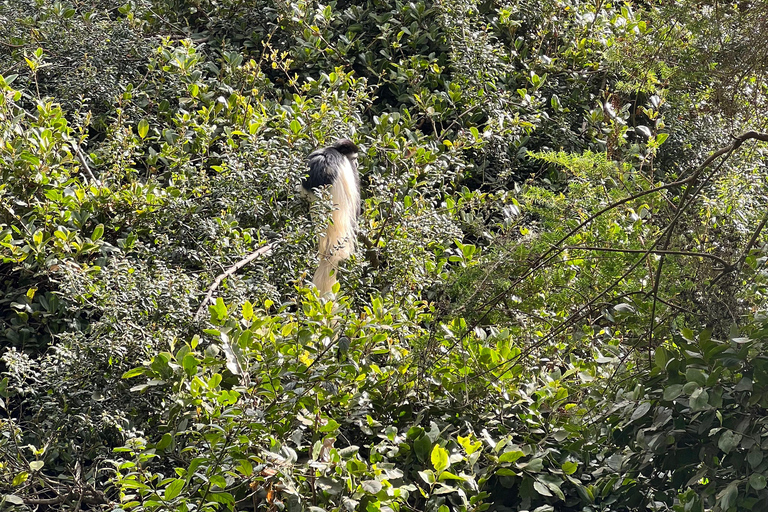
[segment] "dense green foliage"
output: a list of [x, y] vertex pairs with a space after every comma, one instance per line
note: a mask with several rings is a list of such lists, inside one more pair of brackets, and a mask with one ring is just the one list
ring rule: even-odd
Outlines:
[[[241, 0], [0, 0], [0, 348], [0, 509], [171, 511], [253, 510], [418, 511], [756, 511], [768, 509], [768, 363], [766, 122], [768, 8], [764, 2], [551, 0], [487, 1], [246, 2]], [[297, 190], [309, 151], [348, 136], [362, 147], [362, 247], [342, 268], [338, 294], [319, 299], [309, 281], [316, 265], [316, 226]], [[257, 250], [258, 258], [216, 280]], [[320, 218], [330, 202], [313, 203]]]

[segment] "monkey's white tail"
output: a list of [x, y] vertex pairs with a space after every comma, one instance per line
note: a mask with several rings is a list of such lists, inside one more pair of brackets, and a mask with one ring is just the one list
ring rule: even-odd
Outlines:
[[322, 296], [332, 291], [332, 287], [337, 281], [336, 272], [337, 274], [338, 266], [327, 259], [321, 259], [318, 267], [313, 278], [313, 282], [318, 290], [319, 296]]
[[355, 250], [357, 223], [358, 206], [360, 202], [359, 189], [350, 162], [345, 158], [339, 168], [337, 178], [331, 188], [331, 197], [333, 205], [332, 218], [325, 233], [319, 236], [318, 243], [320, 263], [313, 279], [314, 284], [318, 288], [320, 295], [330, 292], [332, 287], [337, 281], [338, 264], [352, 255]]

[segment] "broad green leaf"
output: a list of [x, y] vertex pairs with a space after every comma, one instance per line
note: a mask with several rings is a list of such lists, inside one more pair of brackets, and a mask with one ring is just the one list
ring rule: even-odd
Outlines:
[[630, 421], [634, 421], [645, 416], [650, 410], [651, 406], [650, 402], [643, 402], [634, 410], [631, 416]]
[[731, 430], [725, 430], [720, 437], [718, 441], [718, 446], [723, 452], [728, 453], [738, 446], [742, 439], [742, 435]]
[[177, 497], [181, 492], [185, 485], [185, 481], [182, 479], [174, 479], [165, 489], [164, 494], [164, 498], [166, 501], [171, 500]]
[[127, 379], [142, 375], [144, 375], [146, 371], [146, 367], [138, 367], [132, 369], [125, 372], [122, 376], [123, 379]]
[[138, 127], [138, 131], [140, 138], [144, 139], [148, 133], [149, 128], [149, 124], [146, 119], [143, 119], [139, 122]]
[[191, 377], [197, 372], [197, 368], [199, 361], [193, 354], [187, 353], [184, 357], [182, 361], [182, 365], [184, 369], [186, 374]]
[[509, 463], [514, 462], [525, 455], [521, 450], [513, 450], [502, 453], [499, 457], [499, 463]]
[[470, 455], [481, 448], [482, 448], [482, 444], [480, 441], [472, 442], [473, 437], [471, 436], [463, 437], [458, 435], [457, 439], [459, 443], [468, 455]]
[[418, 459], [422, 462], [426, 462], [428, 460], [430, 453], [432, 449], [432, 443], [427, 434], [423, 434], [423, 435], [414, 441], [414, 450], [416, 454]]
[[534, 488], [540, 495], [550, 497], [552, 496], [552, 494], [548, 487], [540, 482], [535, 480], [534, 484]]
[[677, 398], [682, 394], [683, 388], [683, 384], [672, 384], [664, 389], [663, 398], [667, 401], [671, 401]]
[[43, 468], [44, 464], [44, 461], [38, 460], [34, 461], [31, 461], [29, 465], [31, 470], [34, 471], [38, 471]]
[[5, 495], [0, 495], [2, 498], [1, 500], [0, 498], [0, 502], [4, 500], [6, 502], [15, 505], [24, 505], [24, 500], [20, 497], [16, 495], [12, 494], [7, 494]]
[[248, 301], [247, 301], [243, 304], [242, 308], [243, 314], [243, 318], [248, 321], [249, 321], [253, 318], [254, 314], [254, 312], [252, 304]]
[[370, 494], [376, 494], [381, 491], [382, 487], [381, 482], [374, 480], [361, 481], [361, 485], [364, 491]]
[[173, 440], [173, 436], [169, 433], [165, 433], [161, 439], [156, 445], [156, 449], [160, 450], [164, 450], [169, 446], [170, 446]]
[[94, 229], [94, 230], [91, 236], [91, 241], [95, 241], [99, 240], [102, 236], [104, 232], [104, 225], [102, 224], [98, 224]]
[[739, 480], [732, 482], [722, 491], [716, 495], [716, 498], [720, 500], [720, 506], [721, 510], [726, 511], [736, 504], [736, 501], [738, 497], [738, 488]]
[[564, 473], [568, 475], [575, 473], [578, 468], [578, 463], [570, 461], [565, 461], [567, 462], [563, 463], [561, 467]]
[[419, 476], [427, 483], [431, 485], [432, 484], [436, 482], [435, 475], [433, 474], [435, 473], [430, 470], [426, 470], [422, 471], [418, 471]]
[[518, 467], [527, 471], [535, 473], [540, 472], [543, 468], [543, 458], [534, 458], [526, 463], [518, 465]]
[[749, 481], [750, 486], [755, 490], [759, 491], [765, 488], [767, 484], [766, 478], [763, 474], [755, 473], [750, 476]]
[[451, 480], [464, 481], [464, 478], [454, 474], [447, 471], [442, 471], [444, 472], [441, 472], [438, 478], [439, 481]]
[[449, 465], [449, 456], [448, 451], [436, 444], [433, 449], [431, 453], [431, 461], [434, 468], [439, 473], [445, 470]]
[[319, 430], [324, 433], [333, 432], [337, 430], [340, 426], [340, 424], [330, 417], [325, 424], [321, 426]]
[[234, 505], [235, 501], [233, 495], [227, 492], [212, 492], [207, 495], [209, 500], [229, 506], [230, 505]]
[[707, 377], [705, 373], [701, 370], [696, 368], [688, 368], [686, 371], [686, 380], [689, 382], [694, 382], [699, 385], [702, 386], [706, 385]]
[[690, 401], [690, 406], [693, 411], [699, 411], [708, 408], [708, 404], [709, 396], [707, 392], [702, 388], [698, 388], [691, 394]]

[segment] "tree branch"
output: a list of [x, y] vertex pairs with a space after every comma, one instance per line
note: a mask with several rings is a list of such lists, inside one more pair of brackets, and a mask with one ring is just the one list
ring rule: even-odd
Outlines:
[[644, 249], [635, 249], [613, 248], [589, 246], [582, 246], [576, 245], [574, 246], [565, 246], [564, 249], [574, 249], [590, 251], [624, 253], [637, 254], [664, 254], [697, 257], [708, 258], [718, 262], [726, 268], [731, 265], [723, 259], [717, 256], [711, 254], [698, 252], [683, 251], [656, 249], [652, 249], [648, 250]]
[[223, 281], [225, 279], [230, 276], [249, 263], [265, 255], [270, 254], [274, 244], [267, 244], [250, 254], [233, 265], [219, 275], [217, 277], [211, 285], [208, 290], [205, 297], [201, 303], [193, 318], [194, 320], [198, 319], [200, 315], [211, 300], [214, 292]]
[[84, 169], [90, 178], [97, 186], [101, 185], [100, 181], [95, 177], [86, 161], [84, 156], [76, 140], [72, 140], [72, 146], [79, 161], [81, 165]]

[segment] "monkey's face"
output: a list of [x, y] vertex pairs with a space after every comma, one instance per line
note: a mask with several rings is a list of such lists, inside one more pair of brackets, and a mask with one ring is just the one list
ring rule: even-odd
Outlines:
[[352, 153], [348, 155], [347, 156], [347, 157], [351, 166], [353, 170], [353, 171], [357, 172], [358, 168], [358, 153]]

